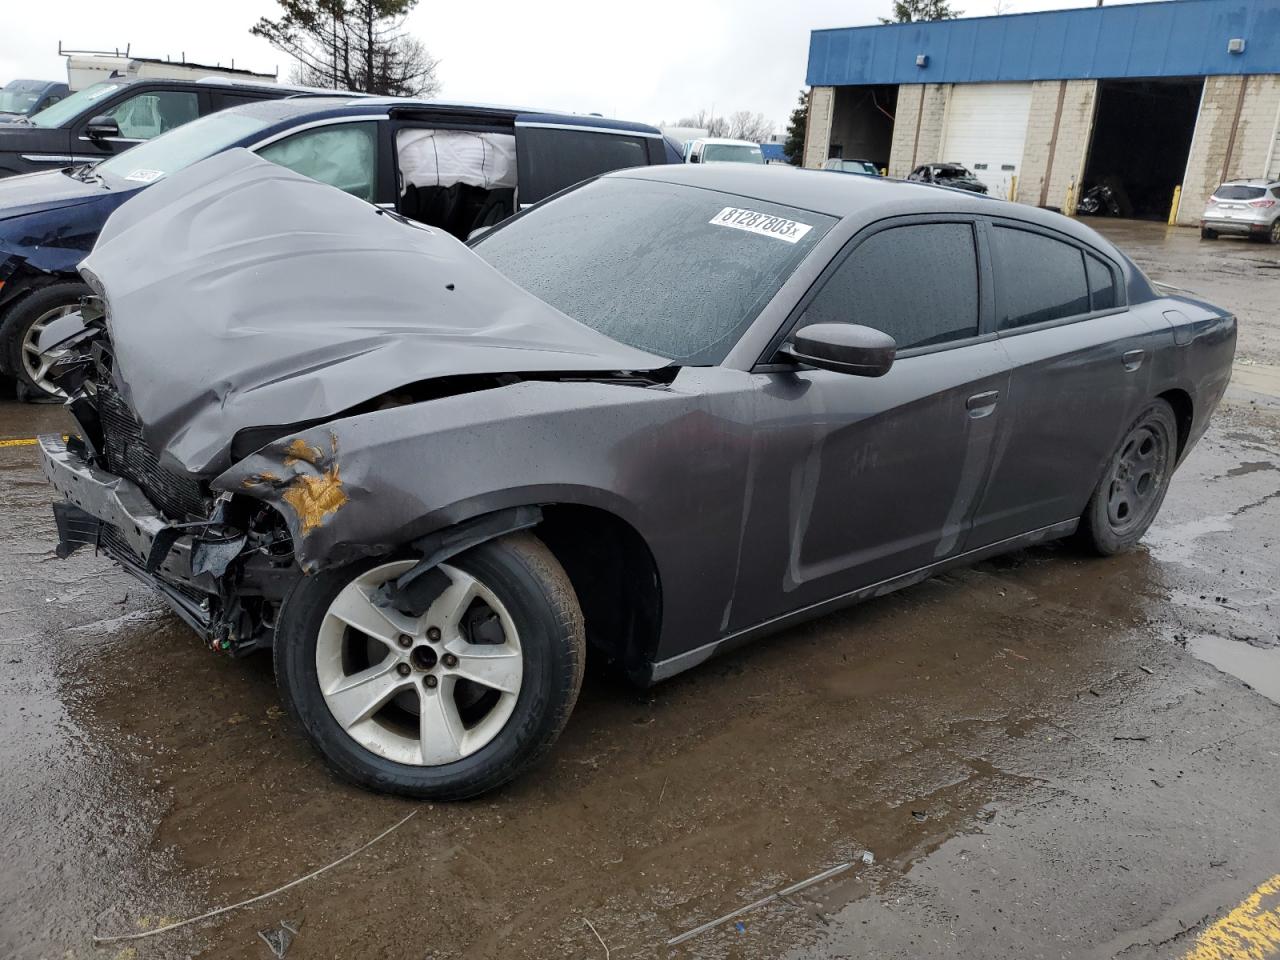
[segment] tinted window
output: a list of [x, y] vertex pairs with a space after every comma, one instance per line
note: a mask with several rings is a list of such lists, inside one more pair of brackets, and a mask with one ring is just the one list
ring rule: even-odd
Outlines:
[[196, 93], [185, 91], [153, 91], [129, 98], [111, 110], [108, 115], [115, 119], [119, 127], [121, 138], [147, 140], [196, 119], [198, 115], [198, 99]]
[[475, 242], [474, 251], [517, 284], [574, 319], [621, 342], [685, 364], [718, 364], [834, 220], [819, 214], [709, 190], [621, 177], [599, 179], [502, 225]]
[[976, 256], [972, 226], [962, 223], [904, 225], [876, 233], [857, 246], [849, 257], [836, 269], [807, 308], [800, 323], [835, 322], [861, 324], [891, 334], [900, 349], [931, 345], [973, 336], [978, 333], [978, 285]]
[[1117, 306], [1117, 294], [1114, 274], [1110, 267], [1097, 257], [1089, 254], [1086, 258], [1088, 281], [1092, 298], [1092, 310], [1099, 310], [1111, 309]]
[[1250, 200], [1262, 197], [1265, 193], [1265, 188], [1245, 185], [1222, 185], [1214, 192], [1213, 196], [1219, 199], [1230, 200]]
[[232, 92], [212, 91], [213, 105], [216, 110], [257, 102], [264, 99], [275, 99], [266, 95], [240, 92]]
[[522, 127], [517, 130], [518, 150], [519, 201], [522, 205], [533, 203], [574, 184], [612, 170], [648, 164], [648, 139], [638, 136], [590, 132], [581, 130]]
[[1089, 295], [1082, 252], [1077, 248], [1036, 233], [997, 226], [993, 231], [993, 253], [999, 284], [998, 309], [998, 328], [1008, 329], [1044, 322], [1089, 312]]
[[329, 184], [367, 201], [373, 201], [376, 172], [376, 123], [366, 121], [317, 128], [299, 133], [264, 147], [258, 151], [259, 156], [319, 181]]

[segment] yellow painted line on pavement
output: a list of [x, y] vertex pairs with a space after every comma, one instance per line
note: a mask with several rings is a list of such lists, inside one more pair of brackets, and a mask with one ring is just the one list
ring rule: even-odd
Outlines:
[[37, 438], [13, 438], [11, 439], [0, 439], [0, 447], [15, 447], [37, 445]]
[[1256, 887], [1254, 892], [1236, 907], [1205, 930], [1185, 956], [1185, 960], [1270, 960], [1280, 956], [1280, 873]]

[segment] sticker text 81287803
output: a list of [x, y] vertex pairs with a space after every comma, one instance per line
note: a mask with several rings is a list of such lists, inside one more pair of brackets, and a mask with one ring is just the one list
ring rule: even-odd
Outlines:
[[795, 244], [812, 229], [812, 225], [781, 217], [741, 208], [727, 207], [717, 213], [708, 223], [737, 229]]

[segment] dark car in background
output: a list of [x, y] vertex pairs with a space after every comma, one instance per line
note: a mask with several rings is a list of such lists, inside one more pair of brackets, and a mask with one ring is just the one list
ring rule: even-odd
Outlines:
[[[1104, 556], [1133, 547], [1158, 513], [1173, 472], [1204, 432], [1230, 378], [1237, 323], [1228, 311], [1185, 296], [1163, 296], [1113, 244], [1078, 222], [1033, 207], [873, 177], [811, 177], [752, 164], [675, 165], [615, 171], [521, 213], [467, 246], [241, 151], [227, 151], [162, 182], [115, 213], [80, 270], [95, 291], [82, 318], [64, 318], [46, 338], [79, 428], [40, 438], [43, 468], [58, 493], [59, 557], [91, 543], [159, 592], [213, 649], [232, 655], [272, 649], [280, 694], [293, 718], [336, 772], [367, 787], [440, 800], [476, 796], [518, 775], [551, 747], [577, 700], [587, 650], [645, 684], [673, 676], [733, 646], [961, 564], [1073, 533]], [[520, 155], [549, 156], [550, 139]]]
[[593, 117], [424, 101], [343, 97], [305, 97], [253, 103], [206, 116], [106, 161], [0, 180], [0, 371], [14, 377], [23, 398], [39, 399], [57, 396], [36, 345], [42, 329], [55, 319], [78, 309], [80, 298], [90, 291], [75, 270], [110, 214], [137, 192], [201, 159], [228, 148], [241, 147], [418, 222], [442, 228], [463, 239], [576, 182], [616, 168], [682, 161], [679, 153], [654, 127]]
[[307, 89], [213, 77], [196, 80], [148, 79], [110, 79], [95, 83], [26, 118], [23, 122], [0, 125], [0, 177], [58, 168], [73, 163], [93, 162], [110, 157], [209, 113], [250, 102], [307, 94]]
[[67, 96], [69, 91], [66, 83], [62, 82], [27, 79], [17, 79], [9, 82], [0, 91], [0, 123], [25, 122], [26, 118], [51, 106]]
[[908, 180], [965, 190], [981, 194], [988, 194], [988, 187], [963, 165], [952, 163], [932, 163], [918, 166], [907, 176]]

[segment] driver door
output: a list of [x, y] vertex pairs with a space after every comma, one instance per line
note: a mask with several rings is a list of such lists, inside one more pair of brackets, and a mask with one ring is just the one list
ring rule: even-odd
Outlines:
[[819, 322], [859, 323], [891, 334], [899, 345], [899, 356], [885, 377], [871, 378], [804, 367], [759, 373], [749, 503], [738, 583], [729, 625], [730, 633], [926, 567], [963, 551], [985, 483], [1010, 376], [1010, 362], [989, 329], [992, 285], [980, 274], [975, 225], [967, 219], [933, 217], [891, 221], [853, 239], [850, 251], [834, 262], [802, 307], [796, 327]]

